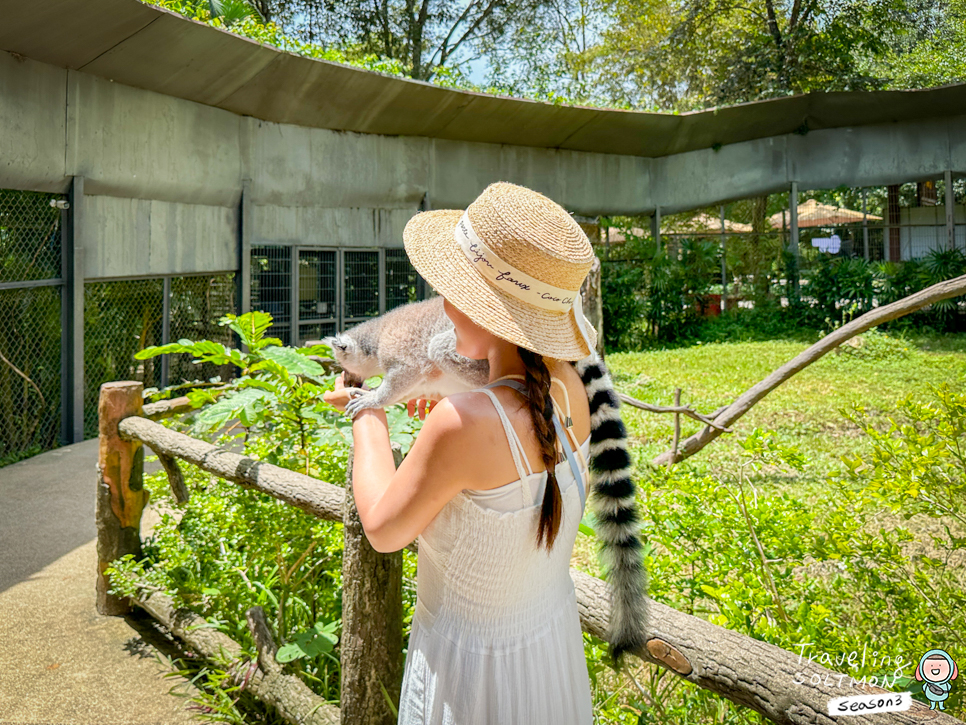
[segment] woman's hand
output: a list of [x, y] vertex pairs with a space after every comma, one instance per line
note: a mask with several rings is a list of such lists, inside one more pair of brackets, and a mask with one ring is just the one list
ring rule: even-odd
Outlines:
[[420, 398], [416, 399], [410, 399], [407, 403], [407, 411], [409, 416], [413, 417], [418, 413], [420, 420], [425, 420], [426, 415], [431, 412], [438, 402], [437, 400]]
[[[353, 395], [352, 391], [360, 389], [347, 387], [346, 388], [344, 379], [345, 373], [343, 372], [335, 380], [334, 390], [324, 393], [323, 400], [337, 409], [344, 412], [347, 403], [352, 399]], [[363, 383], [361, 390], [368, 390], [369, 388]]]

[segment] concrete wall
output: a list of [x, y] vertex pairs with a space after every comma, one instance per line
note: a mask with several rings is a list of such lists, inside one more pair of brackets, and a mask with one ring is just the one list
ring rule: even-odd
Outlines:
[[393, 137], [341, 132], [272, 123], [0, 52], [0, 187], [65, 192], [72, 176], [85, 176], [86, 210], [77, 238], [85, 250], [85, 275], [88, 279], [235, 270], [242, 180], [251, 179], [252, 243], [340, 246], [400, 246], [402, 230], [427, 193], [431, 208], [463, 208], [492, 181], [512, 181], [539, 190], [579, 215], [669, 213], [762, 193], [785, 190], [794, 178], [802, 189], [894, 183], [966, 169], [966, 116], [923, 123], [856, 127], [769, 138], [655, 159], [649, 158], [412, 137]]

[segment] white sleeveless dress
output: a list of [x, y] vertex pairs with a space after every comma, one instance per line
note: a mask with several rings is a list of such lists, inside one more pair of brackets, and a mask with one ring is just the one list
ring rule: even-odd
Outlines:
[[[398, 719], [400, 725], [590, 725], [593, 721], [591, 694], [573, 582], [568, 572], [585, 498], [566, 459], [555, 468], [562, 497], [562, 522], [552, 551], [534, 544], [547, 472], [533, 473], [519, 440], [497, 397], [484, 388], [500, 415], [520, 479], [487, 491], [464, 490], [447, 504], [419, 537], [416, 602], [403, 679]], [[589, 438], [580, 446], [584, 461], [589, 460]], [[589, 480], [587, 469], [581, 465], [584, 483]], [[562, 443], [571, 448], [566, 435]]]

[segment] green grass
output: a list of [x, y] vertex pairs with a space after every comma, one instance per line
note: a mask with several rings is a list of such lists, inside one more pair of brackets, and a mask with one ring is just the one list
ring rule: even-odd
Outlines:
[[[855, 578], [856, 567], [865, 572], [867, 549], [839, 523], [837, 491], [826, 478], [844, 466], [839, 457], [857, 453], [866, 458], [873, 445], [869, 437], [839, 411], [862, 403], [879, 428], [887, 429], [895, 403], [909, 394], [916, 400], [931, 399], [930, 386], [946, 383], [958, 391], [966, 385], [966, 334], [888, 336], [874, 332], [864, 334], [860, 347], [830, 353], [804, 369], [762, 399], [726, 433], [678, 466], [667, 488], [653, 487], [653, 476], [641, 465], [672, 446], [674, 416], [622, 407], [643, 485], [651, 481], [651, 509], [643, 510], [649, 545], [655, 546], [648, 565], [652, 598], [747, 634], [793, 651], [793, 642], [823, 641], [827, 651], [845, 651], [868, 639], [909, 658], [924, 649], [916, 631], [924, 609], [890, 615], [890, 596], [908, 604], [904, 557], [940, 556], [932, 541], [942, 522], [921, 514], [908, 521], [884, 508], [871, 516], [873, 541], [880, 528], [908, 527], [913, 537], [902, 544], [904, 554], [892, 554], [896, 568], [870, 563], [877, 576]], [[682, 388], [681, 402], [705, 414], [729, 403], [813, 344], [813, 338], [699, 344], [667, 350], [608, 354], [607, 361], [618, 390], [651, 404], [672, 405], [676, 386]], [[768, 550], [773, 572], [779, 572], [780, 596], [795, 618], [788, 632], [755, 630], [771, 596], [756, 577], [758, 566], [751, 548], [741, 543], [747, 535], [724, 495], [711, 488], [735, 488], [735, 465], [743, 458], [738, 439], [747, 437], [756, 427], [775, 430], [782, 446], [796, 446], [809, 464], [800, 472], [765, 466], [755, 484], [755, 525]], [[651, 721], [736, 724], [758, 722], [759, 716], [673, 678], [656, 666], [632, 663], [630, 670], [647, 690], [662, 682], [678, 686], [675, 692], [658, 698], [670, 716]], [[614, 703], [599, 719], [608, 723], [633, 722], [642, 705], [626, 677], [602, 669], [596, 692], [608, 693]], [[595, 538], [578, 536], [572, 564], [596, 576], [601, 575]], [[738, 614], [702, 593], [701, 583], [727, 594]], [[698, 422], [682, 417], [681, 441], [701, 427]], [[834, 532], [837, 549], [822, 548], [823, 535]], [[685, 473], [687, 466], [711, 475], [709, 482]], [[601, 657], [588, 647], [588, 666], [597, 667]], [[847, 571], [836, 564], [841, 554], [853, 568]], [[931, 586], [943, 579], [934, 575]]]
[[[942, 336], [924, 335], [887, 339], [881, 359], [858, 359], [852, 354], [833, 351], [802, 370], [766, 396], [731, 427], [735, 435], [725, 434], [689, 459], [692, 464], [715, 469], [718, 462], [731, 454], [733, 435], [743, 436], [758, 427], [775, 429], [784, 445], [796, 445], [812, 463], [813, 477], [806, 470], [799, 481], [788, 481], [800, 486], [814, 486], [826, 472], [838, 467], [839, 455], [859, 451], [866, 441], [839, 410], [859, 402], [884, 423], [895, 402], [909, 393], [920, 395], [930, 386], [944, 381], [961, 386], [966, 378], [966, 334]], [[760, 380], [810, 346], [806, 342], [772, 341], [701, 344], [673, 350], [610, 354], [606, 360], [619, 390], [650, 404], [673, 405], [675, 387], [681, 387], [681, 402], [704, 414], [730, 403]], [[670, 448], [673, 440], [674, 415], [655, 414], [624, 406], [622, 412], [639, 459], [649, 460]], [[702, 427], [695, 420], [681, 417], [681, 441]]]

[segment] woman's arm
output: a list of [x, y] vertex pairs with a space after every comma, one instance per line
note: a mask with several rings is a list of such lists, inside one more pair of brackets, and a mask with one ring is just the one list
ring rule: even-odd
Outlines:
[[459, 414], [452, 404], [445, 400], [438, 404], [427, 419], [411, 449], [398, 469], [394, 469], [385, 412], [368, 410], [357, 415], [353, 427], [355, 450], [353, 464], [353, 492], [360, 519], [370, 543], [377, 551], [390, 552], [402, 549], [416, 538], [440, 511], [465, 485], [460, 475], [461, 458], [458, 454], [462, 432]]
[[[449, 400], [433, 405], [433, 414], [428, 417], [411, 449], [398, 470], [394, 466], [385, 411], [381, 409], [367, 409], [360, 412], [353, 421], [354, 456], [352, 489], [361, 522], [371, 545], [378, 551], [389, 552], [403, 548], [416, 538], [449, 500], [467, 485], [460, 473], [466, 470], [465, 419]], [[325, 395], [326, 401], [341, 409], [349, 399], [339, 378], [334, 391]]]

